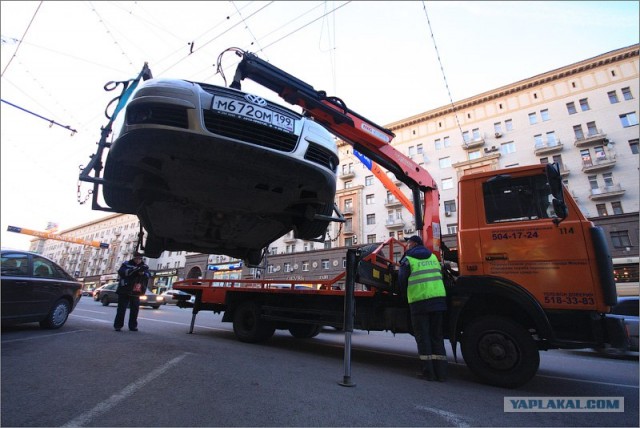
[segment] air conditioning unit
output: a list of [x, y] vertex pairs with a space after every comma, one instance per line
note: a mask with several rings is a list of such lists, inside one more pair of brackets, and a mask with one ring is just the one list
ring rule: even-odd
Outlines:
[[447, 211], [445, 211], [445, 216], [447, 217], [451, 217], [451, 212]]
[[502, 135], [502, 133], [498, 132], [495, 133], [495, 138], [500, 138]]

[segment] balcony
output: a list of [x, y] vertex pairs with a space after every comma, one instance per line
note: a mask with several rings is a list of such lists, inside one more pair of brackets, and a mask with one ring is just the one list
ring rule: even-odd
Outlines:
[[577, 138], [574, 142], [575, 147], [585, 147], [599, 145], [604, 145], [608, 143], [607, 135], [600, 130], [594, 130], [591, 132], [589, 134], [580, 138]]
[[608, 186], [599, 187], [595, 189], [591, 189], [590, 200], [600, 200], [619, 196], [625, 193], [625, 190], [621, 188], [621, 184], [616, 184]]
[[346, 226], [342, 231], [343, 234], [346, 235], [353, 235], [355, 233], [353, 227], [349, 226]]
[[387, 218], [385, 225], [388, 229], [399, 229], [404, 228], [405, 224], [404, 220], [401, 218]]
[[354, 209], [351, 205], [350, 207], [344, 207], [343, 211], [342, 212], [343, 215], [353, 215], [354, 213]]
[[343, 180], [351, 179], [355, 177], [355, 171], [353, 170], [349, 171], [344, 171], [340, 173], [339, 178]]
[[384, 204], [385, 207], [387, 208], [391, 208], [401, 206], [402, 204], [397, 198], [393, 197], [389, 198], [386, 198]]
[[485, 140], [484, 137], [477, 137], [473, 139], [468, 141], [463, 142], [462, 147], [465, 150], [469, 150], [481, 147], [485, 144]]
[[616, 160], [614, 156], [609, 156], [605, 155], [596, 157], [596, 159], [592, 160], [583, 160], [582, 172], [587, 173], [594, 173], [606, 170], [612, 168], [616, 164]]
[[296, 241], [297, 240], [293, 235], [293, 233], [289, 233], [283, 237], [283, 242], [286, 243], [291, 243]]
[[537, 156], [546, 155], [556, 153], [562, 151], [564, 145], [558, 140], [554, 141], [548, 141], [535, 144], [534, 153]]

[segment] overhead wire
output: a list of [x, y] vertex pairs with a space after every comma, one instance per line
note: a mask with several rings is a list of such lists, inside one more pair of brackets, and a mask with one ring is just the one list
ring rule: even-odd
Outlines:
[[[237, 12], [240, 17], [241, 21], [245, 24], [245, 28], [249, 33], [255, 42], [261, 52], [262, 49], [259, 42], [249, 27], [248, 24], [242, 15], [235, 2], [231, 0], [231, 4], [233, 5]], [[254, 42], [250, 43], [253, 44], [253, 43]]]
[[7, 64], [0, 75], [0, 77], [3, 77], [5, 72], [8, 68], [11, 63], [16, 56], [19, 49], [23, 40], [24, 40], [32, 24], [33, 23], [38, 12], [44, 1], [40, 1], [26, 29], [22, 36], [19, 40], [18, 44], [12, 56], [9, 60]]
[[463, 144], [467, 145], [467, 143], [464, 139], [464, 136], [456, 110], [443, 66], [442, 62], [433, 31], [429, 17], [427, 11], [426, 4], [425, 0], [422, 1], [422, 2], [430, 33], [433, 43], [442, 74], [452, 109], [460, 133], [463, 140]]

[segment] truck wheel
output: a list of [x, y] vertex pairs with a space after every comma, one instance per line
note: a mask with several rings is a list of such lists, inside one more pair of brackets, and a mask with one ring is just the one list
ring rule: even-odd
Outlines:
[[103, 306], [108, 306], [109, 304], [109, 299], [107, 295], [106, 295], [101, 298], [101, 302]]
[[267, 321], [260, 319], [260, 306], [254, 302], [247, 302], [240, 305], [235, 311], [233, 319], [233, 327], [235, 335], [240, 341], [248, 343], [256, 343], [264, 341], [270, 338], [275, 333], [275, 328], [273, 324]]
[[67, 319], [70, 312], [70, 303], [66, 300], [62, 299], [57, 301], [50, 312], [47, 316], [47, 318], [40, 322], [40, 327], [50, 329], [57, 329], [63, 326]]
[[289, 331], [292, 336], [299, 339], [307, 339], [312, 338], [318, 335], [321, 330], [321, 326], [316, 324], [293, 324], [289, 327]]
[[539, 365], [539, 353], [535, 342], [530, 333], [520, 325], [507, 318], [496, 316], [486, 316], [473, 321], [463, 332], [461, 347], [465, 362], [471, 371], [485, 383], [496, 386], [508, 388], [518, 387], [529, 381], [537, 372]]

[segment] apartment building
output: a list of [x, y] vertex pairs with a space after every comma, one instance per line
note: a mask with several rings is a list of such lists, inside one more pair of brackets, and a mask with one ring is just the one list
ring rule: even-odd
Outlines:
[[[494, 170], [538, 163], [556, 162], [560, 164], [565, 183], [586, 217], [605, 228], [614, 258], [638, 260], [639, 167], [638, 154], [639, 45], [633, 45], [578, 62], [386, 125], [396, 136], [391, 144], [430, 172], [438, 184], [440, 193], [440, 211], [443, 240], [451, 247], [455, 247], [458, 215], [457, 182], [462, 175], [479, 171]], [[172, 252], [148, 263], [152, 269], [163, 274], [153, 278], [159, 287], [169, 287], [173, 281], [187, 277], [236, 277], [240, 268], [242, 277], [256, 277], [296, 279], [330, 279], [345, 269], [345, 247], [383, 242], [390, 237], [400, 238], [416, 233], [413, 218], [399, 200], [392, 195], [354, 155], [351, 145], [339, 141], [339, 182], [335, 202], [345, 217], [345, 223], [332, 223], [323, 242], [296, 240], [291, 232], [270, 244], [262, 269], [242, 268], [240, 261], [225, 256]], [[115, 215], [62, 232], [78, 238], [104, 240], [112, 245], [107, 251], [55, 241], [34, 240], [38, 251], [60, 262], [62, 266], [87, 282], [113, 275], [121, 262], [131, 256], [139, 228], [137, 217], [128, 215]], [[390, 176], [408, 197], [409, 190], [394, 177]]]

